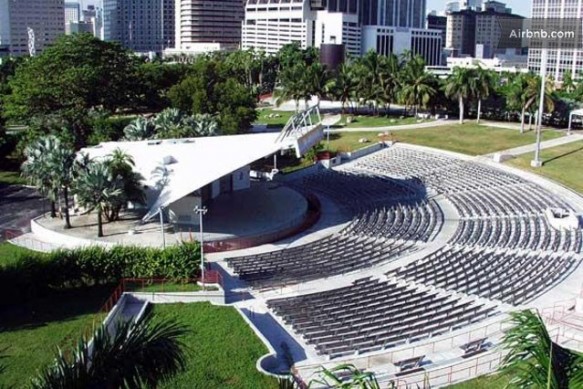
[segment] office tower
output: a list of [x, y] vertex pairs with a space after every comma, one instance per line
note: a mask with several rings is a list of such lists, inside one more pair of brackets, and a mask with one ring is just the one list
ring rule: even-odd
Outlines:
[[157, 52], [162, 52], [165, 48], [174, 46], [175, 0], [103, 0], [103, 30], [104, 40], [117, 42], [125, 47], [140, 53]]
[[[547, 75], [552, 77], [557, 81], [561, 81], [565, 72], [570, 71], [574, 78], [581, 78], [580, 73], [583, 72], [583, 49], [581, 45], [581, 29], [579, 28], [578, 44], [574, 48], [568, 47], [548, 47]], [[578, 20], [580, 22], [583, 17], [583, 2], [579, 0], [533, 0], [532, 11], [532, 19], [563, 19]], [[538, 74], [541, 69], [541, 54], [542, 52], [540, 48], [530, 48], [528, 56], [528, 65], [530, 70]]]
[[175, 32], [176, 42], [174, 47], [179, 51], [196, 51], [196, 47], [202, 47], [211, 44], [224, 49], [238, 49], [241, 44], [241, 24], [244, 18], [244, 4], [242, 0], [176, 0], [176, 7]]
[[34, 54], [38, 53], [51, 44], [61, 35], [65, 32], [64, 13], [64, 0], [0, 0], [0, 45], [12, 55], [16, 56]]

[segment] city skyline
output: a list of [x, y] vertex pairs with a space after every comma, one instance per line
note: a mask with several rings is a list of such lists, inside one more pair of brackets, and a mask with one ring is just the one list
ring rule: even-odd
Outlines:
[[[524, 16], [529, 17], [531, 14], [532, 0], [497, 0], [507, 4], [512, 9], [513, 13]], [[427, 0], [427, 12], [434, 10], [439, 11], [444, 11], [446, 3], [451, 0]]]

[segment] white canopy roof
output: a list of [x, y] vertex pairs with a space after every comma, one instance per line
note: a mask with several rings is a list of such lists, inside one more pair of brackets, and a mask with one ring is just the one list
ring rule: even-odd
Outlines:
[[116, 149], [120, 149], [133, 157], [135, 164], [135, 170], [145, 178], [145, 184], [155, 188], [162, 181], [160, 172], [164, 170], [166, 179], [159, 196], [151, 207], [144, 220], [150, 219], [158, 213], [160, 208], [168, 205], [202, 187], [257, 160], [277, 152], [281, 149], [289, 146], [277, 140], [279, 133], [238, 135], [194, 138], [173, 140], [159, 140], [128, 142], [106, 142], [94, 147], [88, 148], [81, 151], [88, 153], [91, 158], [98, 158], [106, 156]]

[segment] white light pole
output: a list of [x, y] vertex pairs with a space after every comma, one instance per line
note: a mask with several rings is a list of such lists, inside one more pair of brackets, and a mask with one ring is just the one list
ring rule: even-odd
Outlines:
[[537, 132], [535, 154], [534, 160], [531, 161], [531, 167], [538, 168], [542, 167], [542, 162], [540, 158], [541, 141], [542, 123], [545, 102], [546, 80], [546, 71], [548, 56], [548, 50], [544, 47], [541, 52], [541, 88], [539, 106], [538, 115]]
[[165, 249], [166, 248], [166, 244], [164, 227], [163, 206], [160, 206], [159, 211], [160, 218], [160, 222], [162, 237], [163, 248]]
[[205, 290], [205, 281], [204, 274], [205, 276], [204, 259], [204, 254], [203, 223], [203, 217], [209, 210], [205, 207], [201, 207], [197, 206], [194, 208], [194, 212], [199, 215], [200, 239], [200, 246], [201, 268], [201, 278], [203, 290]]

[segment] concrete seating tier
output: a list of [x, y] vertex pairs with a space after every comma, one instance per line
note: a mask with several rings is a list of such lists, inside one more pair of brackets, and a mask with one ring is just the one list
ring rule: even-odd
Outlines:
[[455, 235], [450, 242], [451, 244], [515, 249], [527, 249], [535, 251], [572, 252], [579, 253], [581, 249], [582, 239], [581, 233], [576, 231], [558, 231], [552, 228], [544, 216], [523, 216], [519, 217], [502, 217], [478, 219], [465, 219], [461, 220]]
[[515, 305], [519, 305], [535, 297], [552, 285], [570, 270], [576, 263], [576, 259], [570, 254], [560, 254], [548, 252], [537, 253], [533, 252], [505, 251], [481, 248], [447, 246], [437, 252], [426, 257], [411, 263], [405, 267], [391, 271], [388, 275], [440, 288], [496, 300]]
[[426, 242], [434, 238], [436, 233], [440, 231], [444, 221], [442, 211], [435, 201], [429, 201], [421, 200], [423, 201], [399, 202], [386, 206], [373, 209], [355, 217], [350, 226], [343, 231], [343, 234], [362, 235], [395, 239], [419, 241]]
[[350, 286], [329, 291], [289, 298], [269, 300], [267, 305], [310, 344], [314, 344], [318, 353], [328, 355], [333, 358], [351, 354], [377, 351], [437, 336], [483, 320], [498, 313], [495, 304], [479, 303], [470, 298], [461, 298], [422, 289], [393, 281], [381, 281], [369, 278], [357, 280]]
[[264, 288], [297, 283], [342, 274], [388, 262], [402, 255], [406, 252], [415, 248], [413, 242], [378, 239], [369, 237], [335, 234], [324, 239], [308, 244], [287, 249], [264, 253], [226, 259], [228, 265], [233, 268], [240, 278], [249, 282], [255, 286]]

